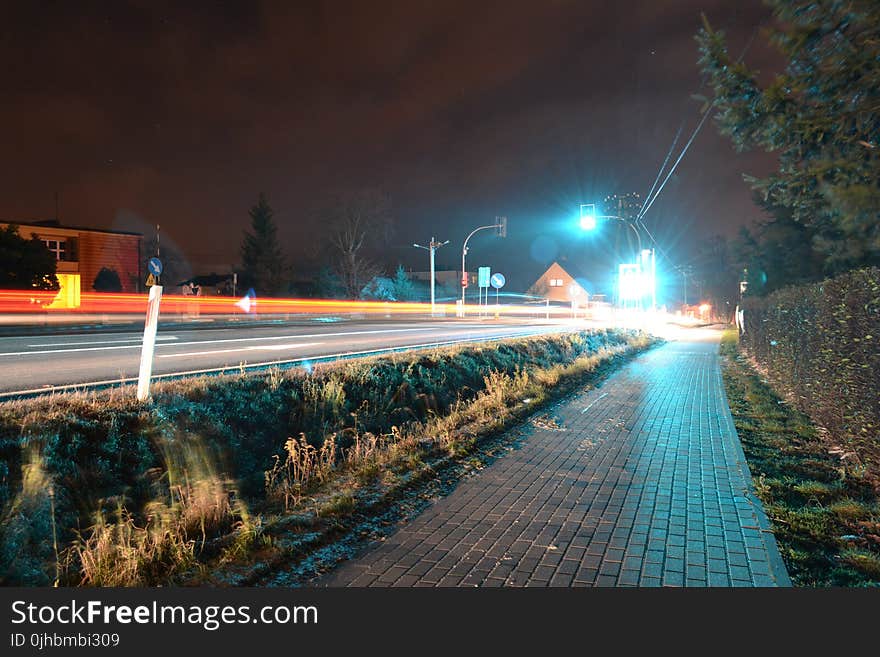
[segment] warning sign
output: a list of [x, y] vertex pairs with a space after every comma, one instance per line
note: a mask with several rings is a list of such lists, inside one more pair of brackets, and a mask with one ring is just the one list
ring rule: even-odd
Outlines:
[[154, 275], [151, 273], [147, 276], [146, 282], [146, 286], [149, 287], [154, 286], [156, 283]]

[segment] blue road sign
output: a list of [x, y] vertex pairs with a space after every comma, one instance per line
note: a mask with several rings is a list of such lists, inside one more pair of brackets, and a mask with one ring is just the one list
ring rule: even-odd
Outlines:
[[489, 287], [490, 267], [478, 267], [478, 286], [482, 288]]
[[496, 273], [491, 276], [490, 282], [492, 287], [496, 289], [502, 288], [505, 284], [506, 280], [503, 274], [499, 273]]
[[161, 275], [163, 268], [161, 261], [156, 257], [154, 257], [149, 260], [148, 264], [148, 268], [149, 272], [155, 276]]

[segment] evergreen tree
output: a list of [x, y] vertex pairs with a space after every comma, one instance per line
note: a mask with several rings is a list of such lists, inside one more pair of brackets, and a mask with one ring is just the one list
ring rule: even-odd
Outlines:
[[332, 299], [337, 299], [345, 297], [346, 292], [343, 284], [338, 275], [329, 267], [325, 266], [320, 269], [317, 274], [314, 281], [314, 295], [319, 298]]
[[0, 230], [0, 289], [25, 289], [56, 290], [60, 288], [56, 275], [56, 259], [43, 242], [33, 235], [29, 240], [20, 235], [16, 226], [11, 224]]
[[241, 250], [243, 273], [246, 285], [254, 288], [257, 294], [272, 296], [282, 290], [285, 282], [285, 266], [283, 254], [277, 239], [277, 228], [274, 222], [272, 209], [266, 200], [265, 195], [261, 193], [258, 201], [249, 212], [251, 219], [251, 232], [245, 232]]
[[880, 3], [874, 0], [768, 0], [776, 20], [769, 37], [787, 61], [783, 72], [762, 88], [754, 71], [730, 57], [723, 34], [712, 30], [707, 21], [697, 36], [701, 54], [700, 65], [714, 91], [713, 105], [721, 132], [730, 137], [739, 150], [759, 148], [779, 155], [779, 171], [765, 179], [746, 178], [768, 203], [790, 210], [790, 218], [811, 230], [813, 243], [823, 254], [825, 271], [831, 273], [854, 267], [880, 263], [880, 51]]
[[402, 265], [398, 265], [393, 281], [394, 285], [394, 295], [397, 301], [412, 301], [415, 297], [415, 288], [411, 279], [410, 279]]

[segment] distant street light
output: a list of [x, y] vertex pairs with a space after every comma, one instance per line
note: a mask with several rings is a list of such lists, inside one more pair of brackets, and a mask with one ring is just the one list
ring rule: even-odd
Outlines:
[[435, 251], [440, 247], [449, 243], [449, 239], [441, 243], [435, 241], [435, 237], [432, 237], [428, 247], [417, 244], [413, 244], [413, 247], [428, 250], [430, 254], [430, 285], [431, 307], [431, 314], [434, 315], [435, 311]]
[[475, 229], [468, 235], [464, 241], [462, 253], [462, 312], [464, 311], [465, 297], [465, 292], [467, 285], [467, 276], [465, 262], [465, 258], [468, 251], [467, 243], [474, 234], [482, 230], [491, 229], [495, 229], [498, 237], [507, 237], [507, 217], [496, 217], [496, 223], [491, 225], [482, 226]]

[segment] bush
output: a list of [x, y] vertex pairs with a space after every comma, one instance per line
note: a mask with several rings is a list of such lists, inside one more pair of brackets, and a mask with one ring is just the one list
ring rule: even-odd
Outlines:
[[93, 283], [93, 289], [98, 292], [121, 292], [123, 288], [118, 274], [115, 269], [104, 267], [98, 273]]
[[749, 298], [744, 303], [745, 331], [740, 340], [742, 345], [764, 370], [773, 385], [780, 389], [804, 412], [838, 439], [850, 444], [864, 456], [874, 454], [880, 445], [880, 322], [880, 268], [870, 268], [853, 271], [812, 285], [784, 288], [763, 299]]

